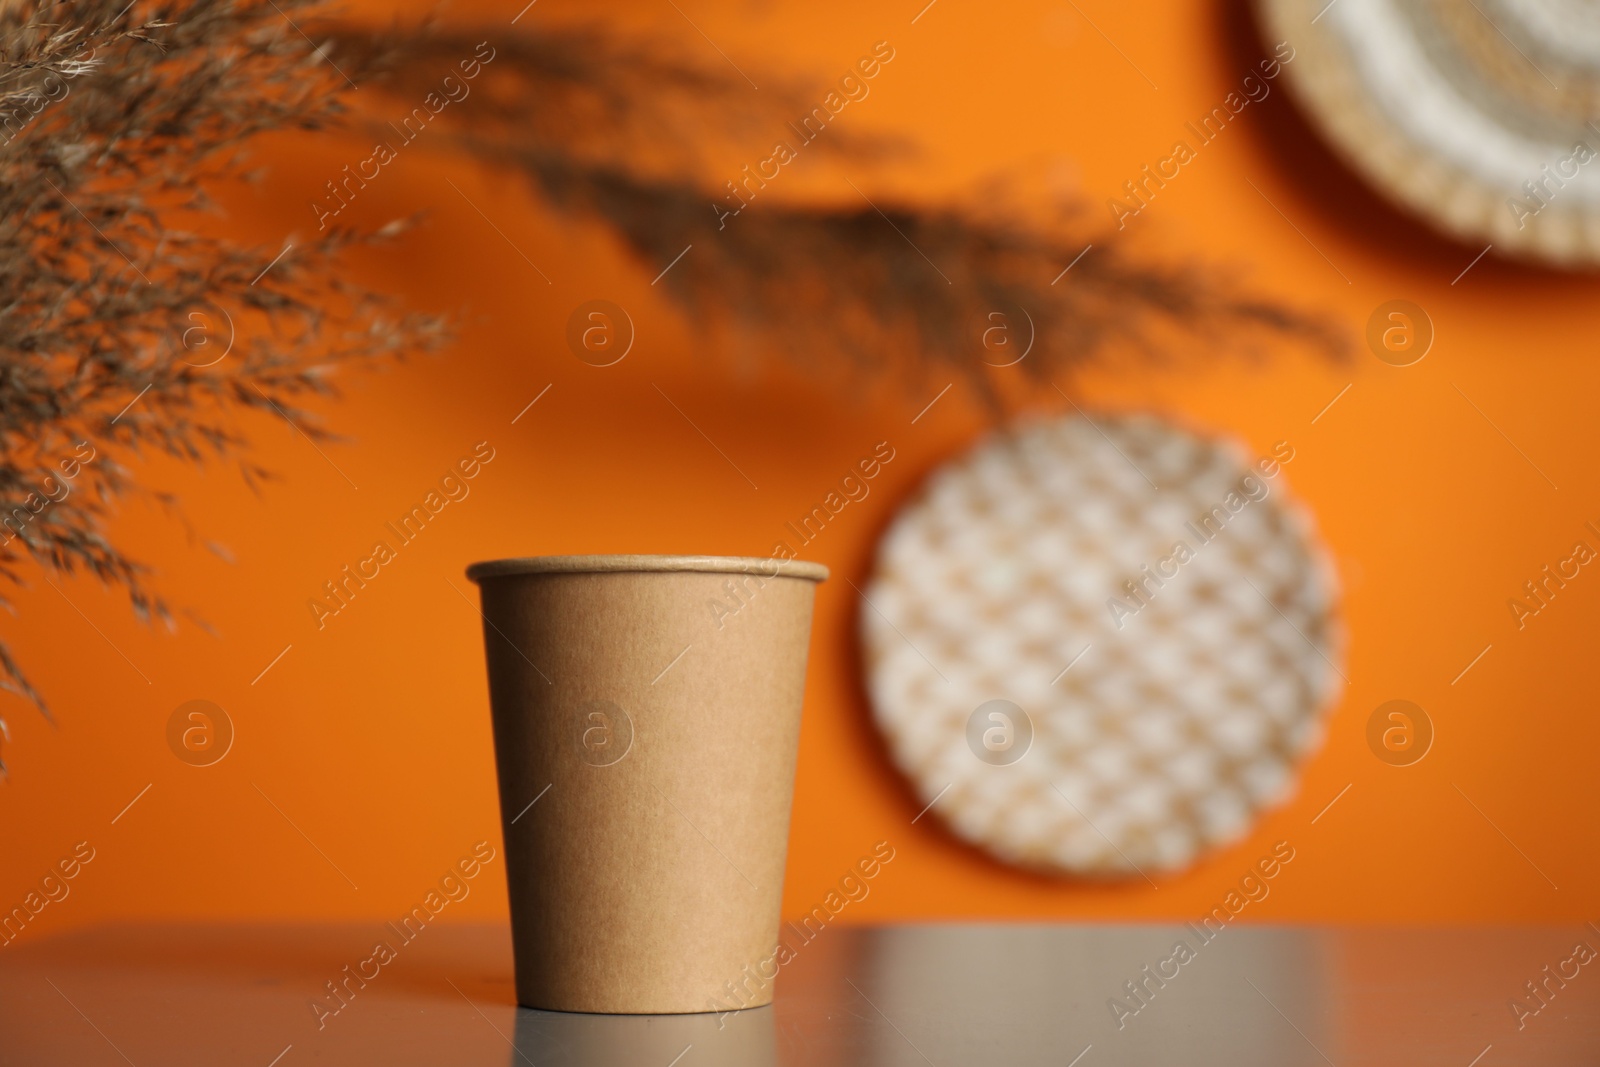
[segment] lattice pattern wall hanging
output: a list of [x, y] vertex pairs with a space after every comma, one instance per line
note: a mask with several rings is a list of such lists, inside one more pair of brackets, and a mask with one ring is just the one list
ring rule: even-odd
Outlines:
[[1292, 789], [1296, 763], [1320, 742], [1323, 712], [1342, 684], [1340, 636], [1334, 619], [1335, 581], [1307, 512], [1287, 499], [1282, 469], [1295, 455], [1287, 442], [1254, 462], [1235, 446], [1195, 436], [1152, 417], [1078, 417], [1042, 421], [1001, 432], [935, 473], [887, 530], [862, 609], [862, 631], [874, 713], [894, 759], [923, 799], [960, 836], [1012, 864], [1077, 875], [1125, 876], [1186, 866], [1202, 851], [1240, 838], [1261, 809], [1282, 801]]

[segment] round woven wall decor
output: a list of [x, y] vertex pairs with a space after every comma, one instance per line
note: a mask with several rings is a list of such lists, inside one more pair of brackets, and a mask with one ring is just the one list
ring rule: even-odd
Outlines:
[[1073, 416], [1002, 431], [934, 473], [886, 531], [862, 608], [862, 636], [874, 714], [893, 758], [922, 799], [958, 836], [1011, 863], [1047, 871], [1092, 876], [1134, 876], [1184, 867], [1201, 852], [1244, 836], [1258, 811], [1286, 799], [1298, 761], [1321, 741], [1322, 714], [1342, 683], [1333, 576], [1306, 511], [1287, 500], [1283, 468], [1294, 456], [1287, 442], [1256, 461], [1230, 445], [1192, 435], [1156, 418]]
[[1600, 263], [1600, 34], [1600, 6], [1586, 0], [1475, 0], [1465, 3], [1416, 0], [1254, 0], [1268, 48], [1286, 42], [1293, 57], [1282, 65], [1286, 81], [1322, 135], [1343, 158], [1390, 199], [1469, 245], [1492, 244], [1495, 252], [1566, 266], [1592, 267]]

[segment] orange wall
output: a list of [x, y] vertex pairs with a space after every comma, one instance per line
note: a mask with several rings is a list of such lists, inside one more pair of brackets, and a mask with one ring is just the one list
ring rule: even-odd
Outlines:
[[[142, 477], [180, 493], [195, 534], [150, 508], [128, 507], [114, 533], [159, 569], [162, 590], [218, 628], [166, 635], [135, 624], [122, 597], [84, 579], [24, 590], [4, 632], [58, 711], [57, 729], [9, 697], [11, 783], [0, 789], [0, 906], [8, 908], [81, 839], [98, 855], [26, 936], [113, 917], [390, 917], [409, 907], [452, 862], [498, 830], [479, 626], [461, 570], [469, 560], [507, 555], [621, 551], [759, 554], [875, 441], [890, 439], [899, 457], [809, 554], [836, 570], [819, 595], [785, 903], [802, 912], [880, 838], [899, 853], [849, 921], [961, 917], [1189, 917], [1207, 908], [1276, 840], [1289, 839], [1298, 856], [1247, 918], [1433, 921], [1594, 918], [1600, 898], [1600, 823], [1593, 791], [1600, 576], [1585, 572], [1519, 633], [1505, 600], [1600, 520], [1593, 281], [1484, 260], [1452, 285], [1477, 250], [1444, 243], [1389, 211], [1334, 166], [1296, 121], [1279, 84], [1111, 241], [1236, 267], [1264, 291], [1338, 316], [1356, 337], [1377, 304], [1402, 296], [1426, 307], [1438, 332], [1422, 363], [1396, 370], [1361, 350], [1343, 367], [1290, 351], [1155, 371], [1126, 366], [1083, 380], [1083, 393], [1105, 408], [1151, 407], [1244, 439], [1256, 450], [1286, 438], [1297, 448], [1290, 488], [1315, 511], [1344, 583], [1351, 681], [1294, 799], [1243, 842], [1180, 876], [1102, 886], [1053, 881], [1008, 870], [946, 836], [891, 770], [870, 723], [859, 677], [849, 579], [862, 583], [877, 532], [932, 465], [964, 448], [984, 426], [969, 386], [960, 384], [914, 427], [909, 421], [948, 378], [894, 386], [801, 379], [708, 350], [604, 233], [544, 213], [519, 181], [431, 151], [407, 152], [352, 210], [369, 223], [424, 209], [430, 219], [392, 254], [358, 258], [354, 273], [422, 308], [461, 311], [462, 339], [447, 354], [345, 383], [349, 396], [327, 414], [354, 442], [314, 450], [279, 421], [250, 421], [259, 457], [284, 477], [255, 497], [223, 466], [196, 472], [149, 462]], [[1004, 175], [1021, 210], [1043, 212], [1063, 190], [1079, 190], [1100, 227], [1107, 198], [1228, 92], [1255, 57], [1245, 20], [1232, 5], [1168, 4], [1160, 15], [1098, 0], [1073, 5], [937, 3], [911, 26], [918, 4], [680, 3], [741, 66], [831, 76], [883, 38], [898, 55], [846, 118], [861, 132], [901, 132], [921, 146], [919, 159], [856, 180], [882, 197], [953, 198]], [[479, 440], [498, 451], [471, 491], [320, 633], [305, 602]], [[228, 193], [228, 227], [273, 248], [312, 219], [306, 204], [361, 142], [294, 137], [261, 146], [273, 179], [258, 191]], [[568, 311], [598, 296], [626, 305], [640, 328], [635, 351], [608, 370], [578, 363], [561, 340]], [[1419, 702], [1437, 725], [1433, 752], [1409, 769], [1381, 764], [1364, 744], [1366, 716], [1393, 697]], [[194, 697], [222, 704], [238, 727], [233, 751], [209, 769], [182, 765], [164, 743], [168, 714]], [[618, 22], [654, 25], [712, 65], [722, 60], [669, 5], [606, 5]], [[855, 194], [830, 172], [801, 170], [795, 190], [848, 202]], [[455, 913], [503, 916], [504, 890], [489, 878]], [[553, 280], [548, 285], [446, 183], [464, 190]], [[761, 487], [753, 490], [657, 392], [659, 386]], [[445, 18], [505, 23], [507, 4], [452, 7]], [[521, 26], [568, 15], [547, 0]], [[553, 387], [514, 427], [510, 419], [548, 383]], [[229, 546], [231, 564], [203, 550], [204, 539]]]

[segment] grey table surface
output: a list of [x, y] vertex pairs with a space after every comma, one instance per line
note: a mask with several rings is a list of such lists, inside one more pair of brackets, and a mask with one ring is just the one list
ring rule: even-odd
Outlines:
[[1204, 942], [1186, 926], [966, 924], [824, 929], [781, 969], [772, 1006], [724, 1015], [606, 1016], [537, 1012], [514, 1006], [508, 930], [499, 926], [437, 926], [405, 948], [336, 1015], [319, 1019], [310, 1005], [348, 965], [366, 958], [385, 928], [372, 926], [104, 926], [0, 949], [0, 1064], [293, 1066], [298, 1063], [508, 1065], [638, 1064], [647, 1067], [882, 1064], [887, 1065], [1049, 1064], [1064, 1067], [1127, 1065], [1395, 1065], [1458, 1067], [1600, 1065], [1600, 960], [1577, 963], [1576, 945], [1600, 949], [1600, 932], [1591, 927], [1441, 928], [1234, 926]]

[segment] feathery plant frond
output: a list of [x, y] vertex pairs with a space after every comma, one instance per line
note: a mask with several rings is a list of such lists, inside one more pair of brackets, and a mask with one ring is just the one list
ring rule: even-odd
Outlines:
[[[342, 279], [340, 253], [364, 237], [342, 230], [291, 246], [254, 247], [218, 235], [204, 183], [242, 175], [241, 145], [268, 131], [324, 128], [342, 116], [345, 79], [288, 20], [309, 6], [304, 0], [35, 1], [0, 4], [0, 579], [21, 584], [29, 561], [49, 575], [86, 572], [127, 591], [137, 614], [171, 626], [172, 612], [147, 583], [148, 569], [106, 537], [104, 522], [117, 498], [136, 491], [174, 502], [137, 484], [127, 461], [150, 451], [193, 463], [226, 458], [253, 484], [269, 473], [250, 461], [233, 412], [252, 408], [292, 419], [309, 434], [324, 433], [299, 403], [331, 391], [330, 370], [429, 347], [441, 337], [438, 321], [392, 313], [380, 298]], [[0, 685], [45, 710], [45, 702], [6, 647], [0, 644]]]
[[588, 216], [613, 230], [650, 273], [694, 245], [661, 283], [696, 319], [742, 347], [773, 350], [806, 368], [952, 370], [997, 404], [1007, 384], [993, 373], [1006, 353], [984, 350], [983, 337], [1000, 313], [1015, 347], [1032, 338], [1033, 349], [1012, 374], [1041, 384], [1124, 350], [1163, 360], [1179, 348], [1208, 351], [1292, 340], [1322, 354], [1342, 354], [1346, 338], [1326, 318], [1244, 291], [1238, 279], [1214, 266], [1154, 263], [1069, 216], [1046, 224], [1000, 211], [868, 199], [839, 174], [840, 199], [820, 204], [747, 182], [732, 196], [706, 157], [767, 155], [780, 140], [800, 159], [815, 157], [860, 173], [881, 161], [909, 154], [903, 142], [798, 126], [829, 90], [765, 75], [759, 94], [735, 73], [682, 60], [669, 45], [620, 38], [594, 27], [527, 24], [527, 32], [509, 41], [496, 31], [421, 29], [376, 36], [341, 25], [329, 30], [344, 52], [393, 61], [372, 85], [402, 101], [422, 97], [436, 71], [483, 36], [494, 37], [497, 57], [484, 94], [455, 117], [455, 140], [479, 158], [525, 175], [539, 195], [559, 212]]

